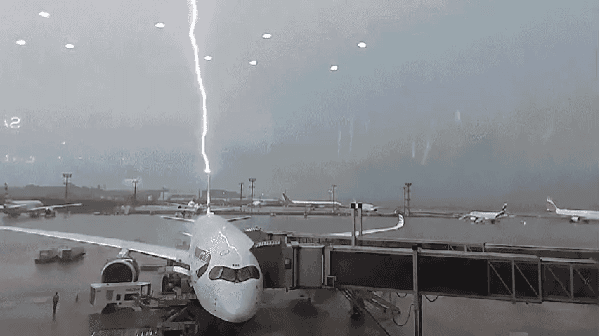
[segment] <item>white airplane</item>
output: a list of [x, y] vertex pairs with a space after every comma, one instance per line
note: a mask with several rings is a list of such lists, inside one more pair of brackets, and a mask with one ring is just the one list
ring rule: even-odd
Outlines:
[[[365, 212], [376, 212], [379, 208], [380, 207], [373, 205], [375, 204], [366, 203], [362, 203], [362, 211]], [[347, 206], [350, 207], [351, 205]]]
[[190, 218], [195, 215], [196, 215], [198, 210], [201, 209], [201, 205], [197, 203], [192, 200], [186, 204], [178, 204], [177, 212], [181, 213], [184, 219], [185, 218], [187, 217]]
[[503, 217], [507, 217], [509, 215], [506, 213], [507, 203], [504, 203], [503, 207], [502, 207], [501, 211], [497, 212], [493, 212], [473, 211], [460, 217], [459, 220], [468, 219], [474, 223], [479, 223], [483, 222], [487, 220], [494, 224], [496, 220], [497, 220]]
[[[195, 223], [189, 228], [190, 232], [185, 234], [191, 237], [189, 251], [139, 242], [73, 233], [69, 233], [5, 226], [0, 226], [0, 230], [7, 230], [113, 247], [121, 249], [118, 258], [106, 264], [102, 271], [103, 282], [136, 282], [139, 269], [135, 261], [128, 253], [132, 251], [177, 262], [185, 267], [175, 266], [174, 271], [189, 276], [199, 303], [212, 315], [226, 322], [239, 323], [247, 321], [255, 315], [262, 296], [263, 288], [263, 279], [258, 262], [251, 251], [254, 243], [249, 237], [226, 219], [209, 212], [195, 220], [186, 220]], [[129, 277], [123, 278], [122, 273], [129, 273]]]
[[289, 199], [285, 193], [286, 192], [282, 193], [284, 200], [284, 205], [290, 207], [288, 206], [297, 207], [306, 207], [315, 208], [320, 207], [318, 208], [332, 207], [337, 206], [338, 208], [343, 206], [340, 202], [324, 201], [307, 201], [293, 200]]
[[271, 206], [280, 206], [284, 204], [284, 201], [283, 201], [279, 199], [254, 199], [250, 204], [249, 202], [248, 206], [256, 207]]
[[547, 211], [554, 212], [559, 215], [564, 216], [570, 217], [570, 222], [578, 222], [582, 220], [587, 223], [590, 220], [599, 220], [599, 212], [591, 210], [575, 210], [561, 209], [556, 206], [552, 199], [548, 197], [547, 200]]
[[13, 218], [19, 216], [23, 213], [28, 213], [32, 217], [39, 217], [41, 213], [47, 216], [55, 216], [55, 209], [73, 206], [82, 206], [82, 203], [65, 204], [45, 206], [41, 201], [37, 200], [6, 200], [4, 204], [0, 205], [0, 209], [6, 214]]

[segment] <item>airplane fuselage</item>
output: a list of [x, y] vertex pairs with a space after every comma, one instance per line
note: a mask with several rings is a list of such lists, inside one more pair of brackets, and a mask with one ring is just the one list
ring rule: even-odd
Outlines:
[[476, 211], [472, 211], [468, 216], [481, 218], [488, 219], [495, 219], [498, 214], [500, 214], [500, 212], [488, 212]]
[[597, 211], [585, 210], [574, 210], [560, 209], [556, 209], [556, 214], [565, 216], [569, 216], [573, 218], [577, 218], [577, 220], [580, 218], [586, 220], [599, 220], [599, 212]]
[[197, 219], [190, 244], [190, 272], [195, 292], [201, 304], [209, 313], [227, 322], [238, 323], [250, 320], [256, 313], [263, 294], [263, 280], [258, 261], [250, 250], [253, 245], [253, 241], [239, 229], [221, 217], [210, 214]]
[[317, 208], [315, 207], [324, 208], [328, 207], [330, 208], [335, 206], [336, 207], [342, 207], [342, 204], [338, 202], [320, 201], [295, 201], [295, 200], [290, 203], [289, 202], [288, 206], [302, 207], [310, 207]]
[[27, 212], [31, 209], [37, 208], [43, 206], [42, 202], [38, 200], [20, 200], [16, 201], [11, 201], [4, 204], [3, 212], [11, 217], [15, 217]]
[[599, 212], [591, 210], [577, 210], [561, 209], [557, 207], [553, 200], [548, 197], [547, 200], [547, 211], [555, 212], [558, 215], [570, 217], [570, 222], [577, 222], [580, 220], [588, 221], [586, 220], [599, 220]]

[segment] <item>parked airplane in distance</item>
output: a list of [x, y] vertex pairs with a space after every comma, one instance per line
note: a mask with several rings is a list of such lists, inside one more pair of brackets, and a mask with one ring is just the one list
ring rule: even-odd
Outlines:
[[199, 209], [201, 209], [201, 205], [195, 202], [193, 201], [195, 200], [189, 200], [191, 201], [187, 203], [189, 204], [178, 204], [177, 212], [181, 213], [182, 217], [185, 218], [190, 218], [195, 215], [196, 215]]
[[326, 201], [311, 201], [293, 200], [289, 199], [285, 193], [286, 192], [282, 193], [284, 200], [284, 205], [290, 207], [299, 207], [322, 208], [329, 207], [331, 208], [335, 206], [339, 208], [344, 206], [340, 202]]
[[82, 206], [81, 203], [66, 204], [54, 205], [45, 206], [41, 201], [37, 200], [5, 200], [4, 204], [0, 206], [3, 212], [11, 217], [19, 217], [23, 213], [28, 213], [32, 217], [38, 217], [42, 214], [48, 217], [55, 215], [55, 209], [73, 206]]
[[260, 198], [262, 199], [254, 199], [250, 204], [249, 202], [248, 206], [256, 207], [271, 206], [279, 206], [284, 205], [284, 201], [280, 199], [264, 199]]
[[599, 220], [599, 212], [591, 210], [575, 210], [561, 209], [556, 206], [552, 199], [548, 197], [546, 205], [547, 205], [547, 211], [554, 212], [559, 215], [567, 217], [570, 217], [570, 222], [577, 222], [582, 221], [587, 222], [590, 220]]
[[507, 217], [509, 215], [506, 213], [507, 203], [504, 203], [503, 207], [502, 207], [501, 211], [497, 212], [493, 212], [473, 211], [460, 217], [459, 220], [467, 219], [475, 223], [481, 223], [487, 220], [492, 224], [497, 220], [503, 217]]
[[[380, 207], [373, 205], [375, 204], [366, 203], [362, 203], [362, 211], [367, 212], [376, 212], [379, 208]], [[347, 206], [350, 207], [350, 206], [351, 205]]]

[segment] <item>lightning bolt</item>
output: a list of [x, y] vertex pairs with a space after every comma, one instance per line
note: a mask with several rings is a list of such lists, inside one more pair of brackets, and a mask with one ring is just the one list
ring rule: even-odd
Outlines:
[[190, 11], [188, 18], [190, 25], [189, 36], [194, 52], [195, 71], [197, 79], [202, 97], [203, 125], [201, 144], [201, 152], [205, 165], [204, 173], [210, 174], [210, 170], [209, 161], [205, 149], [205, 140], [208, 128], [206, 101], [206, 94], [201, 75], [199, 63], [198, 48], [195, 37], [194, 32], [197, 21], [197, 17], [198, 15], [196, 1], [194, 0], [188, 0], [188, 7]]

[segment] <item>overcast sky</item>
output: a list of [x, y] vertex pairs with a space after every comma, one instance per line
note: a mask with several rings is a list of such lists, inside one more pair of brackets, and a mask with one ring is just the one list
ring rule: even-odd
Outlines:
[[[506, 201], [544, 204], [546, 195], [554, 197], [561, 206], [598, 208], [598, 1], [341, 1], [201, 1], [198, 5], [198, 21], [194, 32], [207, 99], [208, 131], [206, 146], [214, 188], [238, 190], [240, 181], [248, 193], [248, 177], [256, 177], [256, 194], [277, 198], [284, 190], [293, 198], [328, 199], [332, 183], [337, 185], [336, 198], [366, 200], [401, 199], [404, 182], [412, 182], [413, 202], [449, 204], [494, 204]], [[199, 151], [202, 128], [202, 100], [194, 69], [194, 52], [189, 36], [190, 5], [184, 1], [100, 1], [82, 0], [26, 1], [8, 0], [0, 2], [0, 82], [2, 93], [0, 140], [2, 176], [9, 185], [61, 185], [63, 171], [73, 172], [72, 183], [82, 186], [130, 187], [126, 179], [141, 177], [143, 189], [166, 187], [191, 192], [206, 188], [205, 166]]]

